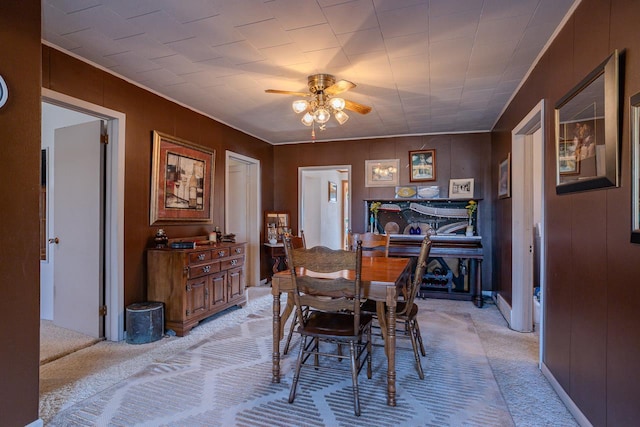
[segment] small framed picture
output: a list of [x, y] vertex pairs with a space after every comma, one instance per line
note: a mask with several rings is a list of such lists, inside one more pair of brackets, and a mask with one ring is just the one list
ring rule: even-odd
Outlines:
[[365, 187], [382, 187], [397, 186], [399, 183], [399, 159], [387, 159], [383, 160], [365, 160]]
[[510, 152], [506, 159], [499, 163], [499, 169], [498, 192], [498, 198], [507, 198], [511, 196], [510, 191]]
[[328, 201], [332, 203], [337, 203], [337, 184], [333, 182], [329, 181], [328, 184]]
[[395, 188], [395, 198], [415, 198], [417, 193], [417, 191], [416, 186], [398, 186], [396, 187]]
[[464, 179], [450, 179], [449, 184], [449, 198], [451, 199], [474, 198], [474, 178], [466, 178]]
[[409, 153], [410, 175], [410, 181], [413, 182], [432, 181], [436, 180], [436, 160], [435, 149], [428, 150], [410, 151]]

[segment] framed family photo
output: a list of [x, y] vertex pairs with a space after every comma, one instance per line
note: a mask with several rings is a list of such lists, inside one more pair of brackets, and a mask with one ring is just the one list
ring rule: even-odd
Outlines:
[[436, 180], [436, 164], [435, 149], [429, 150], [409, 151], [410, 177], [410, 181], [413, 182], [432, 181]]
[[365, 160], [365, 187], [391, 187], [399, 185], [399, 159], [385, 159], [383, 160]]
[[455, 199], [467, 198], [469, 199], [474, 198], [474, 178], [466, 178], [464, 179], [450, 179], [449, 184], [449, 199]]
[[158, 132], [153, 130], [152, 172], [151, 181], [150, 224], [155, 225], [186, 223], [212, 224], [212, 204], [215, 150], [202, 147], [181, 139]]

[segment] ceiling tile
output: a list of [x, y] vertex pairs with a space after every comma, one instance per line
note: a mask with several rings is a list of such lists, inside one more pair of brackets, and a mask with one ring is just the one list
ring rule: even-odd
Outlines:
[[323, 12], [332, 28], [336, 34], [351, 33], [367, 29], [378, 29], [378, 23], [374, 8], [370, 0], [357, 0], [354, 1], [323, 8]]
[[417, 5], [399, 9], [395, 9], [382, 12], [378, 12], [378, 19], [380, 23], [380, 27], [385, 38], [398, 37], [416, 33], [424, 32], [428, 25], [428, 7], [427, 3], [422, 3]]

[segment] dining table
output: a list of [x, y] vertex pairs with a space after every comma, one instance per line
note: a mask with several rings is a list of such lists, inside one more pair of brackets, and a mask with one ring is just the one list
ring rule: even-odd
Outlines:
[[[396, 340], [396, 308], [398, 297], [405, 290], [410, 278], [411, 272], [412, 258], [398, 257], [363, 257], [361, 275], [361, 298], [375, 300], [378, 318], [383, 335], [385, 351], [387, 358], [387, 405], [396, 407], [396, 377], [395, 362]], [[280, 342], [284, 335], [284, 326], [294, 307], [293, 299], [290, 293], [294, 290], [290, 269], [275, 273], [272, 278], [271, 291], [273, 298], [273, 349], [272, 382], [280, 383]], [[289, 294], [284, 311], [281, 314], [281, 304], [280, 297], [283, 292]], [[346, 270], [336, 274], [354, 280], [355, 272], [351, 270]], [[308, 271], [303, 274], [314, 274]]]

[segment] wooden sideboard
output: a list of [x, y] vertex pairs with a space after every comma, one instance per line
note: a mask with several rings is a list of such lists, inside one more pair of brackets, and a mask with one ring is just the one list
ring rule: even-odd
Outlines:
[[194, 249], [153, 248], [147, 251], [148, 276], [147, 296], [149, 301], [163, 302], [165, 306], [165, 328], [175, 331], [177, 336], [184, 336], [202, 320], [210, 316], [234, 305], [242, 306], [246, 301], [245, 290], [245, 243], [220, 243], [214, 245], [198, 246]]

